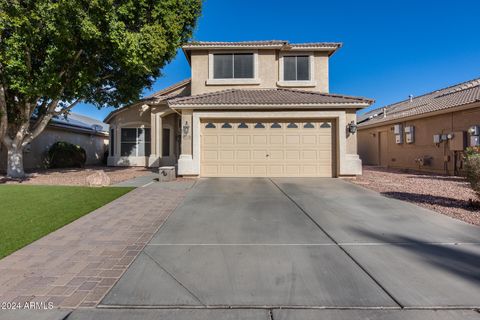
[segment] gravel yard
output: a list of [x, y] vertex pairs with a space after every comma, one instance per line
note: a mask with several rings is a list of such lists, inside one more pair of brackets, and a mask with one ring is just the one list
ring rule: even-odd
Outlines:
[[112, 167], [92, 166], [88, 166], [82, 169], [78, 168], [40, 170], [28, 172], [28, 178], [22, 182], [6, 180], [0, 173], [0, 183], [13, 184], [21, 183], [21, 184], [44, 185], [63, 185], [82, 186], [87, 185], [86, 181], [86, 177], [98, 171], [103, 170], [109, 177], [112, 184], [142, 176], [152, 174], [154, 169], [139, 167]]
[[363, 175], [352, 181], [354, 183], [381, 193], [385, 196], [407, 201], [415, 204], [460, 220], [476, 225], [480, 225], [480, 208], [471, 206], [471, 200], [477, 201], [476, 195], [470, 188], [469, 184], [461, 177], [437, 175], [408, 171], [404, 171], [374, 167], [365, 166], [363, 169]]

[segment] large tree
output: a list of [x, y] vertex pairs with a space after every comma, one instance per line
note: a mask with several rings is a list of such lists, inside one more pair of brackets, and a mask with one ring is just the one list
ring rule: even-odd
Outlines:
[[108, 105], [118, 107], [138, 99], [143, 88], [151, 86], [154, 80], [161, 75], [161, 68], [175, 57], [177, 48], [190, 38], [201, 9], [201, 0], [0, 0], [0, 138], [8, 153], [7, 176], [14, 178], [24, 177], [23, 160], [23, 148], [42, 132], [53, 117], [65, 115], [79, 102], [91, 103], [100, 108]]

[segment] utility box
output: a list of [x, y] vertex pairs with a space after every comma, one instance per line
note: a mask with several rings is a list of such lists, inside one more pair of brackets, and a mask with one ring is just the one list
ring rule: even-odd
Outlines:
[[397, 135], [401, 135], [403, 134], [402, 125], [403, 124], [398, 124], [394, 125], [394, 134]]
[[472, 136], [474, 135], [470, 136], [470, 147], [475, 147], [480, 146], [480, 136]]
[[396, 134], [395, 137], [395, 143], [398, 144], [402, 144], [403, 142], [403, 135], [399, 134], [401, 135]]
[[467, 136], [465, 131], [457, 131], [459, 132], [454, 132], [452, 133], [453, 137], [451, 138], [449, 143], [449, 147], [451, 151], [464, 151], [467, 145], [466, 143], [467, 141]]
[[405, 139], [407, 144], [411, 144], [414, 143], [414, 127], [412, 126], [408, 126], [404, 128], [405, 134]]
[[433, 135], [433, 141], [436, 145], [437, 144], [441, 143], [442, 139], [441, 141], [441, 135], [437, 134], [435, 135]]
[[159, 182], [165, 182], [174, 181], [176, 178], [176, 174], [175, 167], [173, 166], [164, 166], [159, 168]]

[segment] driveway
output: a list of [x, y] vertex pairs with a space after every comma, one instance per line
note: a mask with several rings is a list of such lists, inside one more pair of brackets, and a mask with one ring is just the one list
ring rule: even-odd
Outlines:
[[359, 319], [365, 318], [398, 319], [478, 319], [479, 314], [471, 309], [480, 308], [480, 228], [432, 212], [398, 200], [390, 199], [339, 179], [237, 178], [233, 179], [200, 179], [191, 190], [184, 201], [169, 218], [102, 302], [98, 309], [76, 311], [67, 319], [137, 319], [162, 317], [168, 319]]

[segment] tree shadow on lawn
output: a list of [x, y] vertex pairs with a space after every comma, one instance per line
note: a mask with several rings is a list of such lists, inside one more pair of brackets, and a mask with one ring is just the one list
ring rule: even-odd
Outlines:
[[405, 201], [416, 203], [421, 203], [435, 205], [445, 207], [457, 208], [461, 208], [470, 211], [478, 211], [480, 208], [479, 204], [475, 199], [467, 200], [457, 199], [449, 197], [438, 196], [422, 194], [405, 192], [387, 191], [389, 192], [381, 192], [381, 194], [387, 197], [393, 198]]
[[[454, 245], [452, 244], [446, 245], [427, 243], [411, 237], [396, 234], [387, 236], [356, 228], [351, 228], [355, 233], [360, 234], [379, 241], [383, 243], [388, 243], [403, 250], [413, 254], [421, 260], [433, 266], [433, 267], [442, 269], [450, 273], [476, 283], [480, 286], [480, 254], [464, 250], [461, 245]], [[398, 263], [404, 263], [409, 257], [399, 256], [397, 258], [402, 260]], [[476, 245], [478, 249], [480, 246]]]

